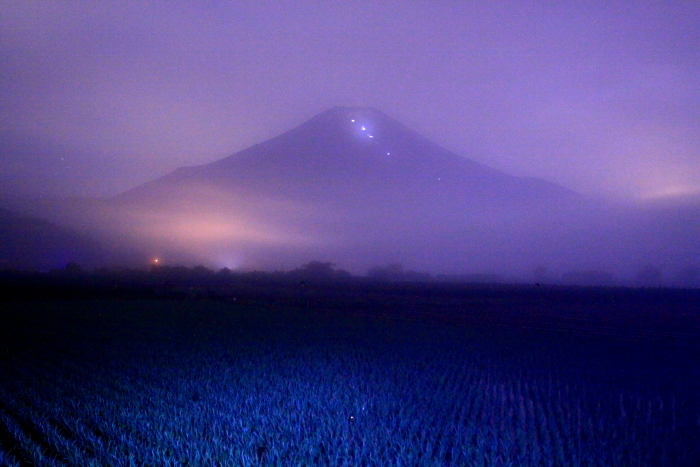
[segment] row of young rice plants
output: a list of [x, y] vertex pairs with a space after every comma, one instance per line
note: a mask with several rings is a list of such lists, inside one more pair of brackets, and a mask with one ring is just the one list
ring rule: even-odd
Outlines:
[[226, 303], [148, 301], [118, 305], [104, 302], [73, 303], [74, 313], [92, 314], [95, 319], [71, 319], [69, 311], [53, 338], [12, 343], [2, 369], [6, 376], [0, 384], [0, 458], [5, 465], [242, 465], [313, 465], [596, 466], [693, 465], [700, 445], [697, 404], [675, 387], [637, 381], [621, 385], [615, 376], [620, 367], [635, 371], [619, 354], [600, 355], [600, 346], [572, 345], [500, 330], [496, 333], [409, 322], [378, 322], [368, 318], [321, 319], [288, 310], [245, 309]]

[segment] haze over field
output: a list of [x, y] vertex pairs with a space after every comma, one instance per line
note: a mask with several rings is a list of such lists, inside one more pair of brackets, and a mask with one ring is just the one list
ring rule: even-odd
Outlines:
[[[265, 6], [181, 2], [115, 4], [2, 2], [0, 45], [3, 61], [0, 82], [0, 190], [5, 208], [52, 220], [59, 228], [62, 248], [81, 250], [67, 235], [89, 236], [101, 242], [94, 264], [122, 257], [144, 265], [157, 257], [163, 261], [231, 268], [290, 268], [311, 260], [331, 261], [357, 274], [377, 265], [400, 263], [407, 269], [450, 274], [488, 273], [529, 279], [554, 280], [571, 271], [586, 272], [590, 280], [594, 271], [651, 282], [698, 284], [700, 259], [700, 169], [699, 60], [700, 8], [696, 3], [610, 2], [553, 5], [543, 2], [474, 2], [436, 6], [430, 2], [379, 5], [350, 2], [276, 2]], [[2, 214], [0, 229], [4, 239], [26, 238], [26, 226], [43, 225]], [[104, 199], [53, 201], [68, 196]], [[14, 247], [4, 247], [16, 257], [28, 257]], [[0, 265], [21, 264], [4, 258]], [[45, 257], [33, 266], [46, 268]]]

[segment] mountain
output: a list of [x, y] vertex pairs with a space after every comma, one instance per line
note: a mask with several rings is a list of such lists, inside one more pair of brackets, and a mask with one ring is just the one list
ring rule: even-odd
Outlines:
[[443, 197], [451, 203], [478, 199], [482, 202], [536, 200], [562, 201], [575, 198], [576, 194], [560, 186], [535, 178], [515, 177], [488, 167], [451, 152], [430, 141], [379, 111], [368, 108], [335, 107], [318, 115], [293, 130], [218, 161], [201, 166], [181, 168], [166, 176], [120, 195], [115, 200], [132, 201], [158, 198], [165, 187], [207, 184], [250, 195], [324, 204], [333, 203], [343, 206], [347, 201], [362, 202], [373, 200], [397, 201], [408, 199], [436, 201]]
[[123, 214], [112, 218], [123, 219], [151, 239], [154, 248], [196, 251], [198, 256], [216, 261], [217, 255], [240, 258], [240, 263], [263, 267], [288, 266], [315, 259], [329, 259], [356, 270], [387, 261], [410, 262], [415, 255], [424, 257], [414, 265], [437, 271], [449, 259], [459, 271], [469, 263], [478, 268], [486, 267], [485, 258], [456, 258], [449, 248], [463, 249], [464, 241], [482, 243], [492, 231], [508, 227], [492, 225], [495, 220], [505, 216], [506, 224], [525, 218], [530, 222], [581, 203], [582, 197], [563, 187], [540, 179], [511, 176], [446, 150], [379, 111], [367, 108], [335, 107], [281, 135], [210, 164], [183, 168], [112, 198], [108, 203]]
[[406, 269], [472, 277], [476, 274], [551, 281], [563, 276], [585, 278], [586, 283], [619, 277], [633, 278], [638, 271], [658, 269], [666, 280], [678, 272], [695, 270], [700, 263], [700, 207], [692, 201], [682, 205], [667, 203], [643, 206], [615, 204], [592, 200], [545, 180], [508, 175], [442, 148], [376, 109], [339, 107], [323, 112], [290, 131], [212, 163], [180, 169], [107, 200], [75, 201], [32, 211], [99, 239], [114, 251], [134, 251], [128, 263], [154, 261], [167, 264], [203, 264], [209, 267], [290, 269], [311, 261], [329, 261], [356, 274], [387, 264], [402, 264]]
[[43, 219], [26, 216], [0, 208], [0, 269], [12, 269], [45, 271], [51, 269], [64, 267], [70, 262], [75, 262], [83, 266], [91, 267], [99, 264], [103, 264], [106, 259], [106, 253], [104, 249], [97, 241], [86, 236]]

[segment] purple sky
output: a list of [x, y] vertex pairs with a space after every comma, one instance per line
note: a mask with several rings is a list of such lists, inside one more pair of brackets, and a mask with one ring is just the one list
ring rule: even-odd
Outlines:
[[335, 105], [370, 106], [381, 110], [449, 149], [511, 174], [538, 176], [584, 193], [631, 199], [699, 193], [700, 180], [700, 3], [688, 1], [514, 2], [328, 2], [324, 1], [254, 2], [172, 1], [165, 2], [29, 1], [0, 0], [0, 183], [6, 191], [16, 189], [46, 195], [111, 195], [181, 167], [214, 161], [286, 130]]

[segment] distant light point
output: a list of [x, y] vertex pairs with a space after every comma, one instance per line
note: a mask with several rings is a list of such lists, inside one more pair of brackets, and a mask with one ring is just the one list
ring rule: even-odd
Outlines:
[[369, 138], [373, 138], [373, 135], [369, 135]]
[[354, 123], [356, 121], [353, 119], [350, 121]]
[[362, 131], [366, 131], [366, 127], [364, 126], [362, 126], [361, 129]]

